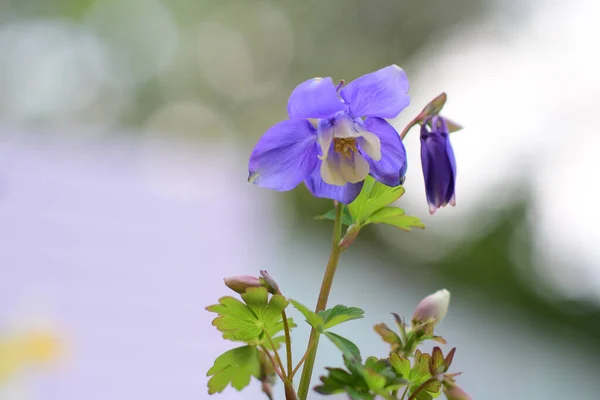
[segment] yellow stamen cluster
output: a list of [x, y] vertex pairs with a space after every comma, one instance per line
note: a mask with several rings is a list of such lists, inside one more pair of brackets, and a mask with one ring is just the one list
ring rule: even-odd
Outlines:
[[357, 146], [356, 139], [352, 138], [334, 138], [334, 150], [338, 153], [342, 154], [346, 158], [351, 160], [353, 153], [357, 151]]

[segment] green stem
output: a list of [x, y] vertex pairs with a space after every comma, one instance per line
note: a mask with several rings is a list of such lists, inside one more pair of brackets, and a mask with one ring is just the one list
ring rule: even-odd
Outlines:
[[[334, 224], [334, 228], [331, 252], [322, 283], [315, 312], [321, 311], [325, 309], [327, 304], [337, 266], [342, 250], [339, 244], [341, 240], [342, 230], [342, 214], [344, 205], [340, 203], [336, 203], [336, 212]], [[314, 343], [306, 358], [299, 386], [298, 393], [300, 400], [306, 400], [308, 393], [317, 351], [320, 332], [312, 328], [309, 343], [307, 347]]]
[[285, 368], [282, 362], [275, 345], [272, 339], [269, 334], [265, 330], [264, 332], [273, 350], [274, 356], [275, 354], [275, 359], [280, 369], [282, 374], [286, 379], [282, 378], [284, 382], [287, 380], [287, 376], [285, 372]]
[[409, 388], [409, 387], [408, 383], [407, 386], [406, 386], [404, 391], [403, 392], [402, 397], [401, 395], [400, 400], [404, 400]]
[[293, 383], [289, 380], [284, 383], [285, 395], [286, 400], [298, 400], [297, 394], [296, 393], [293, 387]]
[[412, 400], [416, 399], [416, 396], [430, 383], [436, 380], [436, 379], [432, 377], [424, 382], [412, 393], [408, 399], [408, 400]]
[[265, 346], [261, 346], [262, 349], [272, 364], [277, 375], [278, 375], [282, 382], [286, 383], [286, 380], [279, 368], [276, 362], [273, 358], [273, 357]]
[[316, 339], [312, 340], [314, 341], [310, 341], [308, 347], [303, 356], [294, 369], [289, 377], [289, 379], [293, 379], [293, 378], [308, 356], [309, 352], [311, 351], [314, 346]]
[[285, 340], [286, 350], [287, 373], [286, 376], [291, 379], [292, 368], [293, 370], [292, 355], [291, 342], [290, 331], [288, 322], [285, 310], [283, 310], [282, 315], [284, 327]]

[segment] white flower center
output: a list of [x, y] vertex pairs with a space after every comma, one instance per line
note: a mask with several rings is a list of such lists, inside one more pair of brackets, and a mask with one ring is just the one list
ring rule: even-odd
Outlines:
[[320, 168], [321, 177], [326, 183], [342, 187], [348, 183], [357, 183], [363, 181], [369, 173], [370, 167], [364, 156], [358, 151], [358, 147], [374, 161], [379, 161], [381, 157], [381, 146], [379, 138], [373, 133], [361, 130], [349, 117], [345, 116], [335, 120], [332, 128], [319, 133], [319, 142], [322, 152], [320, 157], [323, 161]]

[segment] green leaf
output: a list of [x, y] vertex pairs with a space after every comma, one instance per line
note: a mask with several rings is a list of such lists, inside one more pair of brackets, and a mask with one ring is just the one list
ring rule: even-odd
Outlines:
[[369, 223], [383, 223], [397, 227], [405, 231], [409, 231], [413, 228], [419, 228], [424, 229], [425, 225], [417, 217], [405, 215], [405, 211], [403, 209], [395, 207], [387, 207], [380, 209], [369, 217], [366, 222]]
[[349, 357], [355, 360], [361, 360], [360, 351], [356, 345], [349, 340], [339, 335], [332, 332], [325, 332], [324, 334], [341, 350], [344, 355]]
[[[222, 332], [225, 339], [256, 344], [267, 344], [262, 335], [265, 331], [271, 338], [283, 330], [283, 323], [281, 313], [288, 305], [288, 301], [281, 295], [273, 295], [269, 301], [267, 288], [262, 287], [248, 288], [246, 292], [241, 295], [246, 304], [232, 297], [224, 297], [220, 299], [218, 304], [207, 307], [208, 311], [220, 314], [213, 321], [213, 325]], [[295, 326], [290, 318], [289, 323]]]
[[374, 395], [367, 393], [362, 393], [355, 390], [351, 388], [347, 388], [347, 392], [351, 400], [372, 400], [376, 397]]
[[320, 332], [323, 330], [323, 322], [322, 318], [312, 311], [303, 305], [296, 301], [289, 299], [290, 303], [305, 317], [308, 324]]
[[355, 307], [348, 307], [344, 305], [337, 305], [332, 308], [324, 311], [320, 311], [318, 315], [322, 320], [324, 324], [324, 329], [328, 329], [332, 327], [347, 321], [363, 318], [364, 316], [364, 312], [362, 309]]
[[257, 347], [252, 346], [242, 346], [228, 351], [219, 356], [207, 373], [207, 376], [212, 376], [208, 382], [209, 394], [220, 393], [231, 383], [231, 386], [239, 391], [246, 387], [250, 382], [252, 376], [260, 378], [260, 364]]
[[381, 323], [374, 326], [374, 330], [378, 333], [385, 342], [391, 345], [393, 351], [397, 350], [397, 349], [402, 347], [403, 343], [400, 337], [393, 331], [384, 323]]
[[424, 391], [419, 392], [415, 398], [417, 400], [432, 400], [433, 398], [433, 396], [429, 393], [427, 391], [423, 390]]
[[442, 352], [440, 348], [436, 346], [433, 349], [431, 357], [429, 361], [429, 370], [431, 375], [436, 375], [440, 373], [445, 372], [446, 369], [445, 364], [445, 360]]
[[[350, 214], [347, 206], [343, 206], [342, 223], [345, 225], [352, 225], [354, 222], [351, 215]], [[315, 219], [320, 220], [335, 220], [336, 211], [337, 210], [334, 209], [330, 210], [326, 213], [315, 217]]]
[[377, 393], [378, 392], [385, 387], [386, 381], [385, 377], [382, 376], [374, 371], [367, 369], [364, 370], [363, 376], [366, 382], [369, 389]]
[[261, 333], [263, 329], [256, 316], [246, 305], [237, 299], [228, 296], [219, 299], [219, 304], [210, 306], [206, 308], [208, 311], [217, 313], [220, 315], [214, 319], [212, 323], [218, 330], [222, 332], [225, 339], [244, 341], [248, 341], [257, 338]]
[[347, 321], [355, 319], [363, 318], [364, 311], [362, 309], [354, 307], [348, 307], [344, 305], [337, 305], [333, 308], [315, 313], [297, 301], [289, 299], [290, 303], [300, 312], [302, 313], [308, 323], [319, 332], [322, 333], [327, 329]]
[[405, 356], [400, 356], [394, 352], [390, 357], [390, 363], [394, 371], [402, 378], [406, 379], [408, 382], [410, 393], [414, 393], [421, 385], [425, 384], [417, 396], [416, 399], [430, 399], [436, 397], [440, 394], [441, 384], [436, 378], [428, 382], [432, 377], [429, 367], [432, 359], [430, 355], [417, 350], [414, 355], [412, 368], [409, 359]]
[[411, 364], [409, 359], [403, 356], [399, 356], [397, 353], [393, 353], [390, 357], [390, 361], [391, 365], [398, 375], [405, 379], [409, 379], [411, 368]]
[[267, 338], [265, 338], [261, 341], [256, 343], [257, 345], [260, 344], [264, 346], [269, 350], [274, 350], [279, 349], [286, 339], [285, 336], [279, 336], [272, 338], [273, 346], [271, 343]]
[[[337, 368], [327, 368], [329, 375], [320, 377], [323, 384], [314, 389], [319, 393], [324, 394], [347, 393], [351, 399], [372, 399], [376, 398], [397, 399], [392, 392], [406, 385], [407, 381], [398, 377], [392, 368], [388, 359], [379, 359], [375, 357], [368, 357], [363, 365], [358, 358], [352, 355], [353, 351], [349, 351], [344, 354], [345, 361], [348, 371]], [[347, 346], [346, 339], [334, 334], [337, 339], [342, 339], [342, 344], [338, 343], [339, 348], [343, 348]]]
[[430, 355], [425, 353], [421, 353], [418, 349], [415, 353], [413, 360], [413, 366], [410, 372], [408, 380], [410, 381], [411, 388], [411, 392], [417, 389], [417, 388], [431, 377], [429, 370], [429, 365]]
[[365, 180], [362, 191], [359, 195], [348, 207], [353, 220], [358, 224], [363, 224], [372, 215], [377, 211], [399, 199], [403, 195], [405, 191], [402, 186], [390, 187], [383, 184], [368, 176]]

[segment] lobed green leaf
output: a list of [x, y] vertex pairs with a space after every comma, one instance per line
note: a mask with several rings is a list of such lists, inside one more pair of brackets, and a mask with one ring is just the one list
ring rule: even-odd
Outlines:
[[324, 323], [324, 329], [328, 329], [332, 327], [347, 321], [363, 318], [364, 316], [364, 312], [362, 309], [355, 307], [348, 307], [344, 305], [337, 305], [332, 308], [324, 311], [320, 311], [318, 315]]
[[252, 376], [260, 378], [260, 362], [257, 348], [254, 346], [242, 346], [228, 351], [219, 356], [207, 373], [207, 376], [212, 376], [208, 382], [209, 394], [220, 393], [229, 385], [239, 391], [249, 385]]
[[384, 207], [396, 201], [406, 192], [402, 186], [390, 187], [383, 184], [368, 176], [365, 180], [362, 191], [359, 195], [352, 203], [347, 206], [353, 219], [357, 224], [361, 225], [373, 214]]
[[[351, 226], [354, 222], [352, 217], [350, 213], [349, 212], [348, 207], [344, 205], [343, 207], [342, 222], [345, 225]], [[330, 210], [324, 214], [315, 217], [315, 219], [320, 220], [335, 220], [336, 210], [332, 209]]]
[[425, 225], [417, 217], [405, 215], [405, 211], [403, 209], [395, 207], [386, 207], [381, 209], [380, 209], [369, 217], [366, 221], [366, 223], [381, 223], [391, 225], [399, 228], [405, 231], [409, 231], [413, 228], [419, 228], [424, 229]]
[[[270, 300], [268, 290], [262, 286], [255, 288], [249, 288], [241, 296], [245, 304], [239, 300], [229, 296], [219, 299], [219, 303], [205, 308], [209, 311], [219, 314], [213, 321], [213, 325], [222, 332], [225, 339], [255, 344], [268, 344], [264, 337], [263, 333], [267, 333], [272, 338], [284, 329], [281, 312], [288, 306], [288, 302], [282, 295], [272, 295]], [[289, 327], [296, 327], [292, 319], [288, 319]]]

